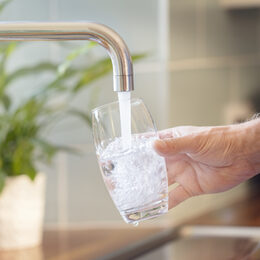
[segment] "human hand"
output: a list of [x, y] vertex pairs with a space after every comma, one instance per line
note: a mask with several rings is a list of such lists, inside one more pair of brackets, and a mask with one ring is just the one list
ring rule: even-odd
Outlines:
[[169, 193], [169, 209], [177, 205], [181, 202], [193, 196], [204, 194], [220, 192], [225, 191], [256, 175], [260, 170], [260, 120], [255, 120], [255, 125], [249, 122], [244, 124], [219, 127], [178, 127], [162, 131], [159, 133], [161, 140], [155, 141], [154, 148], [160, 155], [165, 157], [168, 175], [168, 181], [169, 185], [176, 183], [180, 184], [176, 188]]

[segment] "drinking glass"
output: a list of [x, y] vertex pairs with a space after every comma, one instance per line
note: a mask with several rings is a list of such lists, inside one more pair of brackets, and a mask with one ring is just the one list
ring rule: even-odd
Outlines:
[[141, 99], [131, 99], [131, 144], [126, 147], [123, 142], [121, 134], [119, 102], [114, 102], [97, 108], [92, 111], [93, 136], [98, 160], [103, 179], [115, 205], [119, 211], [125, 222], [137, 225], [140, 221], [156, 217], [165, 213], [168, 211], [168, 184], [166, 167], [164, 158], [158, 155], [153, 148], [153, 143], [158, 137], [155, 125], [150, 113]]

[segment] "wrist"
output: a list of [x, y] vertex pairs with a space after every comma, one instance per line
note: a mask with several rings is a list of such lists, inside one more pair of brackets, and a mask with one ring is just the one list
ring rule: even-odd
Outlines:
[[244, 128], [242, 139], [245, 140], [242, 142], [246, 145], [241, 149], [244, 149], [244, 154], [246, 159], [250, 164], [253, 170], [253, 174], [255, 175], [259, 173], [260, 173], [260, 118], [258, 118], [243, 124]]

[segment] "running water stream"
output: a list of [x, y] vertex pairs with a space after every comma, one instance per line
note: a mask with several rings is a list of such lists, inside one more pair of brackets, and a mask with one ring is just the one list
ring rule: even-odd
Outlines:
[[129, 149], [131, 146], [131, 92], [118, 92], [119, 107], [120, 113], [121, 134], [123, 145], [123, 146], [125, 149]]

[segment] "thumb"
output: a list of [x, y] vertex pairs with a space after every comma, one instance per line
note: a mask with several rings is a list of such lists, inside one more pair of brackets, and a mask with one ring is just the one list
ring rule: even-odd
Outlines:
[[153, 145], [156, 152], [163, 156], [169, 156], [174, 155], [180, 153], [190, 153], [195, 151], [197, 146], [197, 143], [194, 137], [190, 135], [189, 135], [181, 137], [175, 138], [173, 138], [159, 139], [155, 141]]

